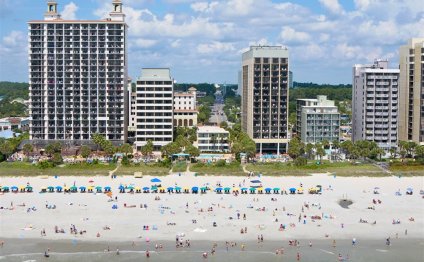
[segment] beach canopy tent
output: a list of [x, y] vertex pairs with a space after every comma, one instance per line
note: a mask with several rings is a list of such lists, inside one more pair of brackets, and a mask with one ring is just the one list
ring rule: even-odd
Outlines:
[[8, 186], [4, 186], [3, 188], [2, 186], [2, 191], [5, 192], [9, 192], [9, 187]]
[[32, 192], [33, 191], [33, 187], [28, 185], [28, 187], [27, 185], [25, 189], [28, 191], [26, 192]]
[[241, 190], [239, 188], [235, 187], [232, 189], [232, 192], [238, 192]]
[[95, 188], [97, 192], [101, 192], [102, 191], [102, 187], [100, 186], [96, 186]]
[[289, 190], [291, 194], [295, 194], [296, 192], [296, 188], [290, 188]]
[[174, 188], [172, 187], [168, 187], [167, 190], [169, 192], [173, 192]]
[[88, 192], [92, 192], [94, 190], [94, 186], [89, 186], [87, 189]]
[[248, 190], [248, 188], [241, 188], [241, 192], [242, 194], [246, 194]]
[[85, 192], [86, 191], [86, 187], [85, 186], [81, 186], [79, 187], [80, 191], [81, 192]]
[[175, 188], [176, 193], [181, 193], [182, 188], [177, 186]]
[[206, 187], [201, 187], [200, 189], [201, 193], [206, 193], [206, 192], [208, 188]]
[[120, 193], [125, 193], [125, 187], [122, 185], [121, 184], [118, 188]]
[[276, 187], [277, 188], [273, 188], [274, 193], [278, 193], [280, 190], [280, 188]]
[[249, 190], [251, 194], [254, 194], [256, 190], [256, 188], [251, 187]]
[[157, 178], [155, 178], [151, 179], [151, 182], [154, 183], [160, 183], [161, 181], [161, 180]]
[[192, 187], [192, 193], [198, 193], [199, 189], [198, 187]]
[[131, 191], [132, 190], [134, 190], [134, 186], [130, 185], [131, 186], [127, 186], [127, 189]]
[[186, 186], [183, 190], [184, 193], [189, 193], [190, 189], [187, 187]]
[[60, 192], [64, 189], [60, 186], [56, 186], [56, 191], [58, 192]]
[[226, 194], [229, 194], [231, 189], [232, 188], [226, 187], [223, 189]]
[[48, 192], [52, 192], [56, 189], [52, 186], [49, 186], [46, 188], [50, 191]]
[[104, 187], [105, 192], [110, 192], [111, 191], [111, 187], [109, 186], [105, 186], [107, 187]]
[[149, 193], [150, 189], [149, 187], [143, 187], [143, 192], [145, 193]]
[[18, 191], [18, 187], [17, 186], [13, 186], [10, 188], [12, 192]]
[[135, 192], [137, 193], [141, 193], [141, 187], [135, 187]]
[[251, 183], [261, 183], [261, 181], [259, 180], [252, 180]]
[[157, 191], [158, 189], [158, 187], [156, 186], [152, 186], [151, 189], [153, 191]]
[[223, 188], [221, 187], [217, 187], [216, 189], [215, 187], [215, 191], [218, 193], [222, 193]]
[[272, 189], [270, 188], [265, 188], [265, 191], [268, 195], [270, 193]]
[[304, 188], [300, 187], [298, 188], [297, 189], [297, 193], [299, 194], [303, 194], [303, 189]]
[[71, 186], [70, 189], [71, 192], [76, 192], [77, 191], [77, 187], [75, 186]]

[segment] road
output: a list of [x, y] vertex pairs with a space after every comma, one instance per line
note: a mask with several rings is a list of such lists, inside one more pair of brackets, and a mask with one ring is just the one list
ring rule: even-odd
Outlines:
[[223, 110], [224, 105], [223, 102], [223, 98], [221, 94], [217, 92], [215, 95], [215, 102], [213, 106], [211, 108], [211, 116], [209, 120], [210, 123], [214, 123], [218, 125], [222, 122], [226, 122], [227, 120], [227, 118]]

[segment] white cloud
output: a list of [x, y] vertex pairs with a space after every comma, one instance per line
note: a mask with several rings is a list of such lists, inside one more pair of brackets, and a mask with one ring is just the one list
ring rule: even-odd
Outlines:
[[294, 42], [304, 42], [309, 41], [311, 37], [310, 36], [308, 33], [297, 31], [291, 27], [287, 26], [284, 26], [280, 34], [280, 38], [281, 38], [283, 42], [287, 43]]
[[8, 47], [12, 47], [20, 45], [24, 42], [26, 43], [26, 38], [23, 32], [19, 31], [13, 31], [8, 35], [3, 37], [3, 44]]
[[319, 0], [320, 3], [328, 10], [332, 13], [335, 14], [343, 14], [344, 12], [343, 8], [338, 1], [339, 0]]
[[197, 47], [197, 51], [202, 54], [217, 53], [221, 52], [234, 51], [235, 49], [234, 45], [231, 43], [225, 43], [214, 41], [214, 42], [207, 44], [199, 44]]
[[65, 6], [64, 9], [61, 14], [63, 19], [70, 20], [76, 20], [76, 13], [79, 8], [78, 7], [74, 2], [71, 2]]
[[371, 0], [354, 0], [355, 6], [357, 9], [362, 10], [366, 10], [370, 4]]
[[135, 40], [135, 45], [142, 48], [148, 48], [154, 46], [157, 42], [157, 40], [147, 39], [140, 38]]
[[250, 13], [252, 10], [253, 5], [255, 1], [253, 0], [229, 0], [226, 6], [226, 14], [230, 15], [231, 16], [244, 16]]
[[218, 2], [210, 2], [212, 3], [204, 2], [195, 2], [190, 5], [191, 9], [195, 11], [195, 12], [208, 13], [213, 11], [219, 4]]

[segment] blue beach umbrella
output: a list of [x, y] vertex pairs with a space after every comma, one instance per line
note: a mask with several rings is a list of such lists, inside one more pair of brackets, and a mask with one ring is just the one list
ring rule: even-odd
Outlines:
[[156, 178], [150, 180], [152, 181], [150, 182], [155, 183], [159, 183], [162, 181], [160, 179]]

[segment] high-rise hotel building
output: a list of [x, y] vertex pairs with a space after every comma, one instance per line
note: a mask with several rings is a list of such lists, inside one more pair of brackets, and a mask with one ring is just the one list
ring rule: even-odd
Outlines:
[[388, 60], [377, 60], [371, 65], [354, 65], [353, 69], [352, 120], [353, 130], [352, 141], [364, 140], [373, 141], [377, 143], [379, 147], [387, 151], [391, 148], [397, 148], [398, 138], [398, 125], [397, 127], [399, 101], [398, 100], [398, 93], [399, 69], [388, 69]]
[[113, 9], [109, 18], [101, 20], [62, 20], [57, 9], [57, 2], [51, 0], [47, 2], [48, 9], [44, 16], [44, 20], [37, 20], [28, 22], [29, 38], [29, 67], [30, 99], [30, 113], [32, 120], [30, 127], [30, 138], [34, 140], [72, 140], [76, 141], [89, 140], [92, 133], [100, 133], [110, 140], [120, 142], [126, 141], [127, 119], [126, 107], [127, 71], [127, 26], [125, 22], [125, 15], [122, 11], [122, 0], [112, 0]]
[[256, 143], [257, 152], [261, 154], [266, 153], [276, 153], [278, 154], [286, 152], [288, 141], [288, 96], [289, 74], [289, 65], [288, 50], [280, 46], [253, 46], [242, 55], [242, 74], [241, 78], [242, 92], [242, 128]]
[[424, 38], [414, 38], [409, 40], [408, 44], [400, 48], [399, 57], [400, 55], [400, 81], [399, 86], [400, 90], [399, 95], [399, 107], [400, 111], [399, 126], [399, 139], [403, 141], [412, 141], [424, 145]]
[[172, 142], [173, 136], [173, 122], [174, 100], [173, 93], [174, 85], [174, 81], [171, 76], [169, 68], [143, 68], [141, 75], [136, 82], [136, 93], [135, 112], [131, 112], [135, 119], [136, 131], [135, 144], [138, 151], [151, 139], [154, 146], [154, 150], [157, 151], [162, 147]]

